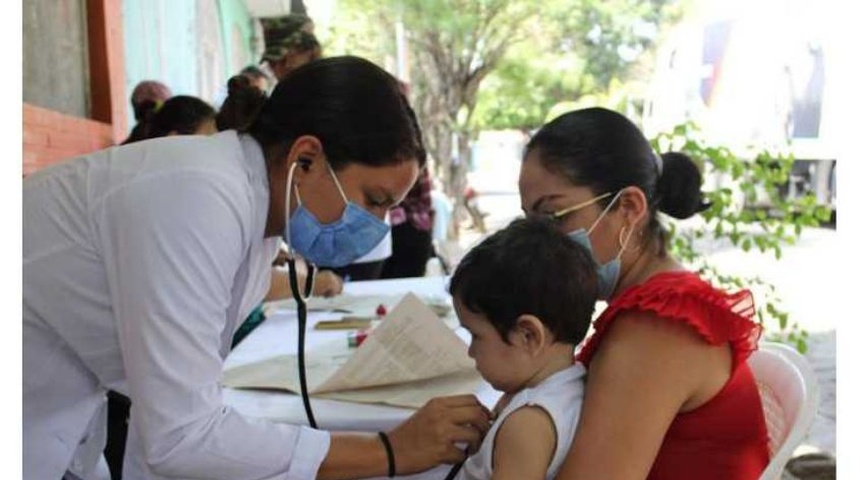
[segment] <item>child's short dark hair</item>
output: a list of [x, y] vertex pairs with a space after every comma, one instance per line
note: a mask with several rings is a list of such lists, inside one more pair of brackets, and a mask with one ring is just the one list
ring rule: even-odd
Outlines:
[[568, 237], [545, 219], [527, 218], [514, 220], [505, 228], [493, 234], [468, 252], [460, 262], [450, 282], [449, 291], [470, 311], [484, 315], [505, 341], [520, 315], [529, 314], [536, 316], [555, 335], [556, 341], [577, 345], [586, 336], [597, 298], [597, 278], [594, 262], [589, 251]]

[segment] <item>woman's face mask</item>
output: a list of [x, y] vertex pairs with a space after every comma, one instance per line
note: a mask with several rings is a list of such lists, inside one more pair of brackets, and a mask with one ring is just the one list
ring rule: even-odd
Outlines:
[[[613, 259], [601, 265], [595, 255], [589, 236], [597, 225], [613, 206], [620, 196], [623, 190], [615, 194], [612, 200], [588, 229], [579, 228], [567, 233], [569, 237], [586, 248], [590, 253], [596, 265], [598, 280], [598, 298], [602, 300], [608, 300], [616, 288], [620, 276], [621, 256], [625, 250], [633, 233], [632, 228], [626, 239], [619, 238], [620, 248], [618, 253]], [[550, 214], [557, 219], [581, 209], [611, 195], [611, 191], [584, 202]], [[621, 234], [623, 238], [623, 228]]]
[[[334, 222], [323, 224], [303, 205], [296, 185], [296, 197], [298, 201], [298, 207], [291, 217], [287, 219], [283, 238], [288, 245], [309, 261], [317, 265], [329, 267], [341, 267], [351, 263], [371, 250], [388, 234], [390, 227], [386, 223], [353, 202], [348, 200], [338, 179], [331, 167], [326, 163], [329, 173], [332, 177], [342, 200], [347, 205], [340, 218]], [[292, 176], [298, 162], [292, 165], [288, 174], [286, 208], [287, 216], [290, 211], [290, 191], [294, 186]]]

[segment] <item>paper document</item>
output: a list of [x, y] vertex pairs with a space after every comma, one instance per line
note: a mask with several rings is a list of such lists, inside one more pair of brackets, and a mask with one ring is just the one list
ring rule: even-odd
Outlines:
[[[468, 357], [466, 344], [425, 304], [411, 292], [393, 309], [358, 348], [349, 348], [346, 339], [325, 344], [306, 353], [306, 366], [309, 392], [313, 395], [359, 402], [378, 403], [416, 407], [437, 396], [472, 393], [480, 380], [472, 359]], [[238, 367], [225, 371], [223, 385], [235, 388], [260, 388], [283, 389], [298, 393], [300, 386], [296, 355], [285, 355]]]

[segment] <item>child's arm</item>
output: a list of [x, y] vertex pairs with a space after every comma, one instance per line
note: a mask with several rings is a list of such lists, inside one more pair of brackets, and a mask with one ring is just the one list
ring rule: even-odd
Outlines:
[[493, 480], [515, 479], [520, 480], [544, 480], [556, 447], [556, 434], [554, 424], [546, 411], [540, 407], [528, 406], [519, 409], [509, 415], [498, 430], [495, 439], [493, 457]]

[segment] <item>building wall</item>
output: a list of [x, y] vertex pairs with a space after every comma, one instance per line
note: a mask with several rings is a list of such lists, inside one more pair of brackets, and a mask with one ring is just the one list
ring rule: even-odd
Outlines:
[[239, 0], [217, 0], [220, 8], [222, 39], [224, 44], [225, 60], [225, 74], [228, 78], [236, 73], [249, 64], [256, 64], [259, 60], [260, 45], [262, 41], [255, 28], [255, 22], [243, 1]]
[[89, 113], [89, 103], [86, 14], [85, 0], [30, 0], [22, 3], [23, 35], [23, 59], [23, 100], [28, 103], [78, 117], [87, 117]]
[[34, 0], [24, 2], [23, 16], [24, 74], [22, 113], [23, 147], [22, 170], [24, 175], [75, 156], [110, 146], [123, 138], [126, 119], [123, 83], [122, 26], [119, 0]]
[[121, 142], [134, 124], [129, 98], [134, 86], [142, 80], [160, 80], [169, 86], [174, 94], [195, 95], [214, 103], [223, 92], [227, 78], [259, 56], [254, 43], [256, 22], [251, 16], [243, 0], [26, 0], [23, 9], [24, 78], [23, 129], [23, 171], [25, 175], [42, 167]]
[[[129, 94], [141, 80], [159, 80], [166, 84], [174, 93], [198, 96], [211, 103], [217, 102], [227, 79], [251, 61], [253, 48], [254, 22], [243, 0], [123, 0], [123, 18], [126, 65], [126, 90]], [[134, 119], [130, 118], [127, 128], [133, 127]]]
[[[125, 62], [125, 89], [129, 97], [136, 84], [144, 80], [157, 80], [163, 82], [176, 94], [197, 95], [197, 69], [196, 0], [123, 0], [122, 4]], [[130, 115], [128, 129], [134, 124], [134, 118]]]

